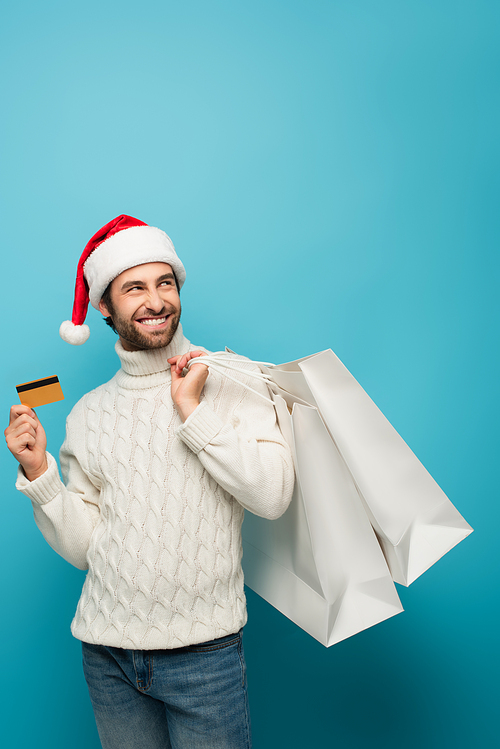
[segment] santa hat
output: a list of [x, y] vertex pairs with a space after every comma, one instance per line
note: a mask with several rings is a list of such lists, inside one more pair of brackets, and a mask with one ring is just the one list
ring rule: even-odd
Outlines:
[[163, 262], [170, 265], [174, 273], [179, 290], [184, 283], [186, 275], [184, 267], [177, 255], [171, 240], [166, 233], [139, 220], [126, 215], [120, 215], [101, 228], [88, 242], [78, 263], [72, 319], [64, 322], [60, 327], [60, 335], [65, 341], [74, 345], [82, 345], [88, 338], [91, 332], [85, 322], [89, 301], [94, 308], [99, 309], [99, 303], [106, 288], [120, 273], [135, 266], [151, 262]]

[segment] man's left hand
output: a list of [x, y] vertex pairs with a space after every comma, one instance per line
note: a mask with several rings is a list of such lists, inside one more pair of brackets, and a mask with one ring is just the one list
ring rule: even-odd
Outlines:
[[171, 373], [172, 377], [171, 390], [172, 398], [182, 420], [185, 421], [192, 412], [196, 409], [200, 402], [200, 396], [208, 376], [208, 366], [204, 365], [191, 365], [184, 376], [183, 371], [190, 360], [199, 357], [205, 356], [207, 353], [200, 351], [192, 351], [182, 355], [173, 357], [167, 360], [171, 367]]

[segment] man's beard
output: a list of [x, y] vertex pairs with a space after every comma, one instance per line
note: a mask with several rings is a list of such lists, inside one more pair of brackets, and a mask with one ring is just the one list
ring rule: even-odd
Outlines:
[[119, 337], [137, 349], [157, 349], [167, 346], [171, 341], [178, 328], [180, 318], [181, 310], [173, 309], [169, 312], [165, 307], [160, 314], [157, 313], [151, 314], [151, 317], [160, 317], [170, 314], [172, 315], [168, 328], [158, 331], [152, 329], [150, 335], [144, 334], [138, 330], [134, 323], [120, 316], [112, 304], [107, 306], [112, 320]]

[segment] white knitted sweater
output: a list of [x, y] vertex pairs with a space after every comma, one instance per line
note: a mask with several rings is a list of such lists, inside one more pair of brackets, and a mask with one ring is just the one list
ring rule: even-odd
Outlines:
[[31, 483], [19, 471], [17, 487], [32, 500], [36, 522], [49, 544], [70, 563], [88, 572], [72, 626], [74, 636], [86, 642], [133, 649], [175, 648], [208, 640], [238, 631], [246, 620], [240, 532], [244, 508], [267, 518], [276, 518], [287, 508], [293, 488], [294, 474], [290, 451], [276, 424], [274, 409], [260, 398], [219, 374], [210, 373], [199, 406], [182, 425], [171, 398], [169, 357], [194, 349], [179, 328], [170, 345], [164, 349], [130, 352], [115, 344], [123, 368], [107, 383], [85, 395], [72, 410], [67, 421], [67, 435], [59, 457], [65, 482], [61, 481], [54, 458], [49, 455], [49, 471]]

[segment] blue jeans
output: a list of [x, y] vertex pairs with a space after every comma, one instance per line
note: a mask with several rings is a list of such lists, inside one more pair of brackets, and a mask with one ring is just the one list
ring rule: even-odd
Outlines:
[[251, 742], [245, 666], [241, 632], [208, 642], [171, 650], [130, 650], [83, 643], [83, 666], [101, 742], [103, 749], [136, 749], [141, 746], [150, 749], [250, 749]]

